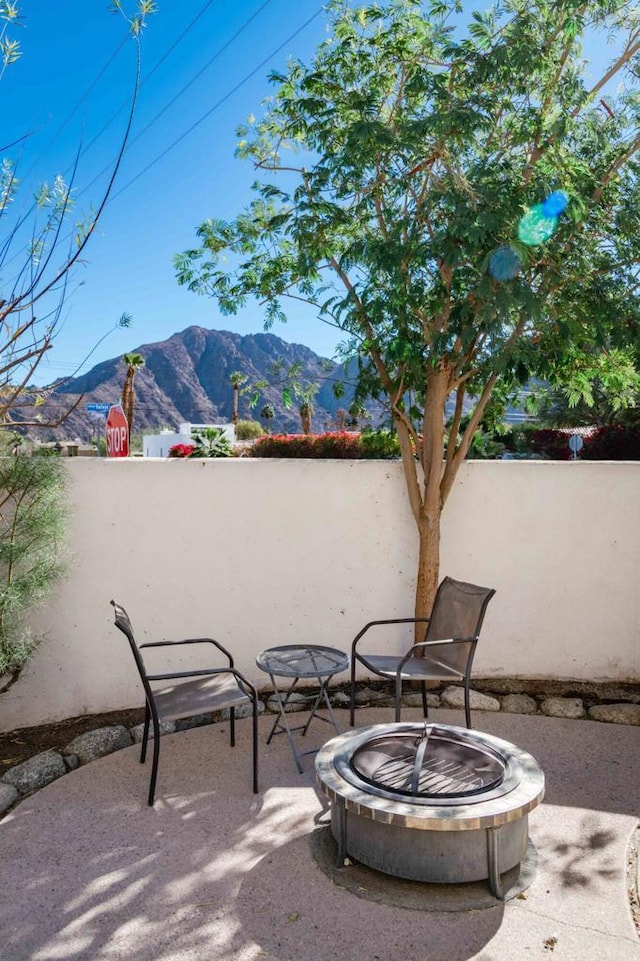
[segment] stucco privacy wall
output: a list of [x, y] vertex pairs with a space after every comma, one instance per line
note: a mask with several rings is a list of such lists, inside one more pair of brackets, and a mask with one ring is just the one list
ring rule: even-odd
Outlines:
[[[111, 596], [128, 608], [140, 642], [153, 639], [210, 635], [232, 648], [240, 669], [263, 687], [268, 679], [255, 668], [255, 655], [266, 646], [306, 641], [348, 648], [355, 633], [369, 619], [412, 614], [417, 538], [406, 499], [401, 466], [396, 462], [263, 460], [69, 460], [71, 572], [33, 622], [49, 635], [17, 685], [0, 699], [1, 731], [77, 715], [140, 705], [141, 697], [126, 639], [113, 627]], [[621, 680], [640, 676], [640, 463], [466, 462], [444, 512], [441, 573], [495, 587], [498, 593], [489, 607], [476, 660], [477, 675]]]

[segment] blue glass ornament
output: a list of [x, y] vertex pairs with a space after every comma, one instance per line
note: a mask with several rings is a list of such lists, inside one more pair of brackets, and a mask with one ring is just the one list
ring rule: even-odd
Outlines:
[[541, 203], [542, 213], [547, 217], [557, 217], [563, 213], [569, 202], [569, 197], [563, 190], [555, 190]]
[[518, 228], [518, 236], [520, 241], [527, 246], [535, 246], [543, 243], [549, 239], [555, 231], [557, 226], [557, 218], [545, 216], [542, 204], [537, 204], [528, 210], [520, 220]]
[[520, 271], [522, 267], [522, 261], [519, 254], [512, 246], [508, 245], [502, 245], [494, 250], [489, 257], [488, 269], [491, 276], [497, 281], [506, 281], [514, 279]]

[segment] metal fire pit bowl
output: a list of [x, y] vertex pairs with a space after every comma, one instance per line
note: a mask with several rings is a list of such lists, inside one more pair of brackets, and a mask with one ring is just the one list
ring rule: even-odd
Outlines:
[[354, 730], [330, 739], [316, 757], [316, 781], [331, 803], [331, 828], [338, 845], [338, 865], [348, 855], [366, 866], [400, 878], [433, 883], [458, 883], [487, 880], [494, 897], [503, 898], [500, 875], [519, 865], [525, 856], [528, 836], [528, 815], [544, 797], [544, 775], [534, 758], [517, 746], [488, 734], [442, 724], [395, 723]]

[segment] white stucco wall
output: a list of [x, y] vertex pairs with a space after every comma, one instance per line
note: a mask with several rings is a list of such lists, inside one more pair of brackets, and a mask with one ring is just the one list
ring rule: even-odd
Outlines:
[[[17, 685], [0, 699], [0, 731], [76, 715], [140, 705], [139, 686], [125, 638], [114, 628], [109, 600], [114, 597], [128, 609], [140, 641], [210, 634], [234, 650], [238, 667], [263, 687], [268, 679], [255, 668], [255, 655], [264, 647], [303, 640], [348, 649], [355, 633], [368, 619], [412, 614], [417, 538], [405, 495], [401, 466], [396, 462], [264, 460], [69, 460], [71, 573], [33, 620], [48, 636]], [[640, 677], [640, 463], [522, 462], [466, 462], [444, 513], [440, 573], [494, 587], [498, 590], [489, 607], [476, 659], [476, 675], [626, 680]]]

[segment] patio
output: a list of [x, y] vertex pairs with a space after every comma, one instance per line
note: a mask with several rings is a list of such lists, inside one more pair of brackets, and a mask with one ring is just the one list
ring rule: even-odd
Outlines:
[[[501, 904], [489, 897], [483, 884], [444, 888], [400, 882], [350, 866], [333, 877], [322, 856], [329, 814], [314, 788], [313, 759], [307, 758], [303, 775], [298, 775], [285, 737], [264, 745], [271, 718], [261, 717], [261, 794], [253, 797], [248, 781], [249, 721], [238, 722], [238, 748], [228, 749], [226, 724], [198, 728], [165, 738], [155, 809], [146, 808], [147, 769], [138, 764], [138, 747], [128, 748], [72, 772], [19, 804], [0, 824], [0, 871], [5, 894], [0, 907], [0, 954], [9, 961], [219, 961], [332, 961], [337, 958], [352, 961], [525, 961], [551, 957], [566, 961], [629, 961], [640, 958], [640, 945], [628, 900], [628, 857], [640, 810], [640, 757], [637, 727], [536, 716], [474, 712], [475, 727], [512, 741], [535, 756], [546, 774], [546, 801], [530, 815], [530, 833], [539, 861], [532, 882], [523, 895]], [[355, 715], [358, 726], [390, 720], [390, 709], [365, 709]], [[434, 710], [432, 720], [460, 724], [460, 711]]]

